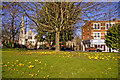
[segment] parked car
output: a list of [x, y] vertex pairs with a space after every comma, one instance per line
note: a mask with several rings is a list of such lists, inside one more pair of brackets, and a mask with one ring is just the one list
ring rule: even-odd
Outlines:
[[97, 52], [102, 52], [102, 50], [101, 49], [97, 49]]
[[86, 51], [91, 52], [96, 52], [97, 50], [97, 48], [91, 47], [90, 48], [86, 48]]

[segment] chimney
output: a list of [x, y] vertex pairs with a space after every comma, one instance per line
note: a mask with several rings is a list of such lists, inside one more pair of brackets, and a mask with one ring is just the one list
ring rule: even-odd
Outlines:
[[113, 21], [117, 21], [116, 17], [115, 19], [114, 17]]

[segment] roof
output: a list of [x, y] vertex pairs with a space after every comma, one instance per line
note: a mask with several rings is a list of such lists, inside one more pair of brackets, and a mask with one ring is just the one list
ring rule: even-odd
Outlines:
[[97, 22], [95, 23], [100, 22], [120, 22], [120, 20], [117, 20], [116, 18], [111, 21], [95, 21], [93, 20], [88, 22], [87, 20], [86, 23], [84, 26], [81, 27], [83, 27], [87, 26], [92, 23], [93, 23]]

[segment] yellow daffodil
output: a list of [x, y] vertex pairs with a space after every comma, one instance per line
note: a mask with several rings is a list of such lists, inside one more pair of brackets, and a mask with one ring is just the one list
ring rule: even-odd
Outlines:
[[34, 60], [37, 62], [39, 60]]
[[31, 63], [30, 61], [29, 63]]
[[96, 60], [99, 58], [97, 57], [93, 58]]
[[50, 67], [53, 68], [53, 66]]
[[34, 65], [30, 65], [30, 66], [27, 67], [29, 68], [34, 68], [35, 66]]
[[13, 64], [12, 66], [14, 66]]
[[5, 67], [7, 67], [6, 63], [4, 66]]
[[110, 69], [112, 68], [107, 68]]
[[45, 65], [46, 67], [46, 62]]
[[40, 61], [39, 63], [41, 64], [43, 62]]
[[102, 59], [104, 59], [103, 57]]
[[14, 61], [17, 62], [19, 62], [19, 60]]

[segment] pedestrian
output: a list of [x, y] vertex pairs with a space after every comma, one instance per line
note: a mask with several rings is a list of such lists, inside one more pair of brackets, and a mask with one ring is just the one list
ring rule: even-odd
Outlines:
[[64, 52], [65, 50], [65, 45], [63, 44]]

